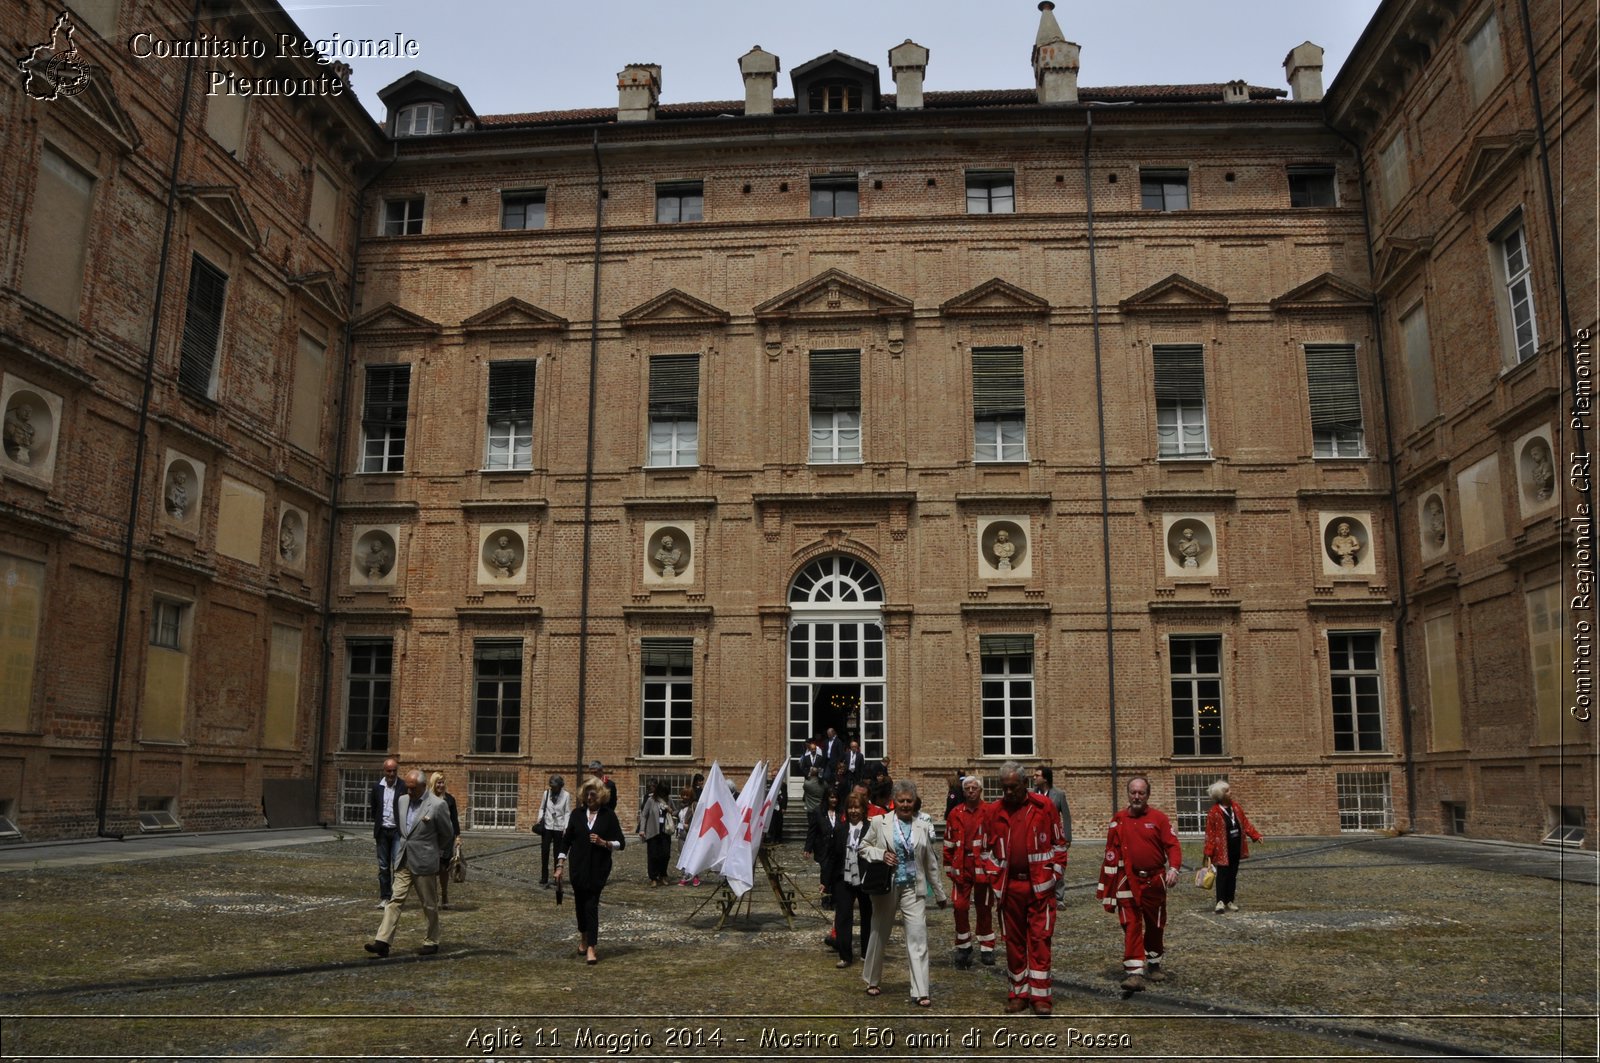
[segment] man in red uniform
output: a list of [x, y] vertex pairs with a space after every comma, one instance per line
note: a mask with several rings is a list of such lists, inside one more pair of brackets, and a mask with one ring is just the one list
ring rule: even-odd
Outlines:
[[1003, 798], [986, 808], [982, 868], [993, 884], [1002, 910], [1010, 982], [1006, 1012], [1021, 1012], [1031, 1006], [1040, 1017], [1051, 1015], [1051, 945], [1056, 913], [1054, 890], [1064, 871], [1067, 856], [1060, 816], [1047, 797], [1029, 793], [1022, 765], [1010, 760], [999, 769]]
[[1161, 982], [1166, 977], [1162, 969], [1167, 890], [1177, 883], [1182, 860], [1181, 848], [1167, 816], [1148, 805], [1150, 785], [1146, 776], [1134, 775], [1127, 784], [1129, 806], [1114, 815], [1108, 834], [1104, 864], [1097, 888], [1097, 896], [1108, 911], [1115, 911], [1125, 929], [1124, 978], [1120, 987], [1129, 992], [1143, 990], [1147, 980]]
[[976, 777], [968, 776], [962, 780], [963, 803], [953, 807], [947, 815], [944, 837], [944, 864], [952, 881], [951, 896], [954, 907], [956, 967], [964, 969], [972, 965], [973, 936], [969, 911], [975, 903], [977, 908], [977, 940], [981, 962], [989, 966], [995, 965], [995, 936], [993, 926], [993, 895], [991, 886], [980, 865], [983, 846], [983, 824], [986, 810], [981, 801], [982, 784]]

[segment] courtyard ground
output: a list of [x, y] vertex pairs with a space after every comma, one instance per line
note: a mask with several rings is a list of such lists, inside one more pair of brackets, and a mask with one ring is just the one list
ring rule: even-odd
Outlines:
[[1056, 1017], [1004, 1016], [1004, 964], [956, 971], [950, 963], [951, 913], [930, 908], [933, 1009], [912, 1007], [899, 928], [892, 936], [880, 998], [865, 997], [859, 965], [840, 972], [821, 938], [829, 922], [813, 907], [815, 872], [793, 844], [775, 850], [804, 896], [791, 929], [763, 881], [748, 908], [719, 930], [712, 886], [647, 888], [642, 843], [626, 849], [602, 901], [601, 964], [587, 968], [576, 955], [572, 908], [538, 886], [538, 838], [525, 834], [468, 834], [469, 881], [453, 888], [439, 955], [421, 958], [422, 913], [405, 910], [390, 959], [374, 960], [361, 950], [379, 922], [371, 836], [327, 830], [16, 847], [0, 850], [0, 934], [11, 962], [0, 995], [0, 1059], [541, 1059], [1110, 1058], [1407, 1058], [1458, 1055], [1551, 1059], [1596, 1057], [1597, 902], [1595, 855], [1448, 839], [1351, 836], [1276, 840], [1256, 851], [1241, 871], [1238, 913], [1214, 915], [1211, 895], [1183, 880], [1170, 903], [1167, 984], [1127, 998], [1120, 991], [1120, 929], [1092, 898], [1100, 850], [1089, 838], [1074, 846], [1055, 943]]

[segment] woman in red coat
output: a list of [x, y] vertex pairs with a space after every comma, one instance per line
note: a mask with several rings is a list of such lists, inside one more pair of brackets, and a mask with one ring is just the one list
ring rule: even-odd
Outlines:
[[1226, 780], [1218, 780], [1207, 790], [1214, 803], [1208, 813], [1205, 831], [1204, 856], [1215, 867], [1216, 913], [1236, 911], [1235, 897], [1239, 862], [1249, 854], [1247, 837], [1260, 843], [1264, 838], [1252, 825], [1239, 804], [1231, 799], [1230, 786]]

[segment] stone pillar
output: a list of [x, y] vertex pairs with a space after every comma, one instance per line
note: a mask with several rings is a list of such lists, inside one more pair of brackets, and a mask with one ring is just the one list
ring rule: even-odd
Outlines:
[[759, 45], [754, 45], [751, 50], [738, 60], [744, 83], [745, 99], [744, 115], [768, 115], [774, 112], [773, 102], [775, 85], [781, 62], [777, 56], [763, 51]]
[[1080, 46], [1066, 40], [1053, 13], [1054, 3], [1049, 0], [1041, 0], [1038, 6], [1041, 13], [1041, 20], [1032, 53], [1032, 63], [1035, 75], [1039, 103], [1077, 103]]
[[617, 120], [622, 121], [650, 120], [655, 118], [661, 82], [661, 66], [654, 64], [631, 64], [618, 74], [619, 102]]
[[888, 57], [896, 87], [896, 106], [897, 110], [921, 109], [923, 105], [923, 82], [930, 51], [908, 39], [888, 52]]
[[1284, 66], [1287, 80], [1290, 87], [1292, 100], [1298, 102], [1319, 102], [1324, 96], [1322, 76], [1324, 49], [1308, 41], [1296, 47], [1285, 57]]

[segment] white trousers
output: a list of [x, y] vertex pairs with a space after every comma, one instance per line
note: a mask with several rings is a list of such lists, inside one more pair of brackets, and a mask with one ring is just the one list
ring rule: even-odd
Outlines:
[[873, 897], [872, 932], [864, 958], [863, 978], [868, 985], [880, 985], [885, 949], [896, 909], [902, 914], [910, 971], [910, 994], [913, 999], [929, 996], [929, 956], [927, 944], [926, 901], [923, 890], [914, 883], [908, 886], [896, 886], [886, 895]]

